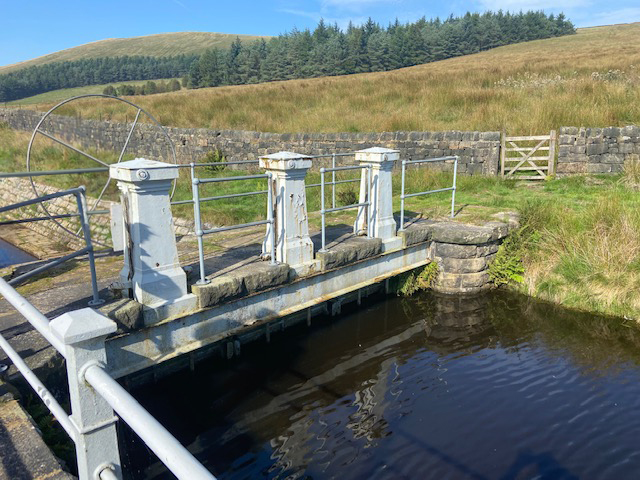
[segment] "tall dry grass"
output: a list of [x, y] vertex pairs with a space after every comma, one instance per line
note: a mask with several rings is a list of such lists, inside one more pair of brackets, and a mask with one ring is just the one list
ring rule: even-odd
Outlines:
[[[640, 23], [582, 29], [576, 35], [506, 46], [477, 54], [389, 72], [277, 82], [256, 85], [210, 88], [132, 98], [150, 111], [166, 126], [238, 129], [277, 132], [351, 132], [417, 130], [505, 130], [510, 133], [527, 134], [541, 133], [564, 125], [606, 126], [639, 123], [640, 116]], [[126, 112], [121, 106], [89, 101], [73, 109], [66, 109], [68, 114], [124, 120]]]

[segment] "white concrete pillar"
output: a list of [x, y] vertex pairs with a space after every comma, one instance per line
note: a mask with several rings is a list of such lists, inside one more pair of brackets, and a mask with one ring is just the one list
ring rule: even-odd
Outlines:
[[84, 372], [89, 365], [106, 364], [105, 338], [117, 330], [116, 323], [89, 307], [80, 310], [69, 312], [51, 321], [50, 325], [52, 333], [66, 345], [64, 354], [67, 369], [71, 407], [71, 419], [77, 428], [79, 433], [75, 443], [77, 455], [78, 475], [79, 479], [90, 479], [99, 478], [99, 473], [106, 468], [110, 468], [117, 478], [122, 478], [116, 428], [117, 417], [111, 407], [84, 379]]
[[[392, 191], [392, 171], [394, 164], [399, 158], [399, 151], [385, 148], [374, 147], [368, 149], [357, 151], [355, 155], [356, 161], [362, 164], [372, 164], [372, 187], [371, 210], [368, 216], [371, 221], [371, 235], [376, 238], [381, 238], [383, 242], [383, 247], [385, 251], [401, 246], [401, 240], [396, 235], [397, 226], [393, 216]], [[362, 172], [359, 203], [367, 202], [367, 172], [364, 168]], [[355, 228], [357, 232], [366, 232], [366, 220], [364, 215], [359, 214], [357, 219]]]
[[187, 296], [187, 286], [186, 275], [179, 263], [170, 204], [170, 194], [172, 181], [180, 175], [175, 165], [139, 158], [134, 160], [109, 166], [111, 178], [116, 180], [121, 193], [121, 200], [125, 226], [124, 259], [125, 263], [120, 275], [122, 283], [132, 288], [134, 299], [143, 305], [153, 307], [174, 303]]
[[[314, 247], [309, 235], [305, 185], [306, 173], [312, 164], [311, 157], [291, 152], [279, 152], [274, 154], [264, 156], [260, 158], [260, 166], [273, 175], [275, 224], [276, 261], [286, 263], [293, 267], [312, 262], [314, 257]], [[266, 251], [270, 252], [270, 242], [267, 240]]]

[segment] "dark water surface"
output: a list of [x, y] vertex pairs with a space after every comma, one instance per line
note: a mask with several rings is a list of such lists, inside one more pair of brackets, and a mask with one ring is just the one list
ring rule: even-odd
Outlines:
[[[410, 479], [577, 479], [640, 479], [640, 340], [636, 331], [621, 322], [562, 310], [513, 294], [495, 293], [472, 299], [439, 298], [425, 293], [408, 299], [390, 298], [338, 318], [318, 320], [311, 329], [304, 327], [272, 336], [272, 343], [243, 346], [243, 355], [236, 361], [209, 360], [192, 372], [178, 374], [133, 392], [135, 396], [219, 478]], [[173, 478], [130, 432], [125, 431], [124, 467], [136, 473], [133, 478]]]
[[9, 243], [0, 238], [0, 268], [3, 268], [7, 266], [23, 263], [35, 260], [38, 260], [31, 255]]

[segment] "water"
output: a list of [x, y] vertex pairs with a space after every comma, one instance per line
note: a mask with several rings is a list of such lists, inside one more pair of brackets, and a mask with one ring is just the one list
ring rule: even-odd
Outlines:
[[[213, 359], [190, 373], [179, 374], [133, 392], [135, 396], [219, 478], [419, 479], [634, 479], [640, 476], [640, 335], [620, 321], [571, 312], [511, 294], [495, 293], [473, 299], [440, 298], [425, 294], [406, 299], [392, 298], [341, 317], [316, 322], [316, 326], [273, 335], [271, 345], [244, 346], [241, 358], [230, 362]], [[124, 429], [124, 466], [133, 472], [133, 478], [172, 478], [131, 433]]]
[[0, 240], [0, 268], [3, 268], [7, 266], [23, 263], [31, 261], [36, 260], [36, 258], [27, 253], [11, 244], [1, 239]]

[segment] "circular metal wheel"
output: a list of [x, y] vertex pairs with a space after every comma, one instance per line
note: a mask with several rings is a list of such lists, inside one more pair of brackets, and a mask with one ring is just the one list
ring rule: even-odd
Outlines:
[[[100, 166], [108, 168], [110, 164], [120, 163], [123, 159], [141, 115], [145, 115], [151, 123], [160, 129], [166, 139], [169, 150], [168, 161], [177, 165], [175, 149], [174, 145], [166, 130], [151, 114], [132, 102], [118, 97], [101, 94], [86, 94], [72, 97], [59, 103], [44, 114], [34, 129], [27, 149], [27, 172], [36, 171], [32, 154], [33, 146], [37, 135], [39, 134], [96, 163], [96, 167]], [[102, 98], [123, 103], [135, 111], [135, 117], [118, 157], [117, 161], [109, 163], [108, 159], [101, 159], [75, 147], [47, 132], [42, 128], [48, 118], [59, 108], [69, 103], [91, 97]], [[96, 210], [111, 182], [108, 172], [95, 172], [93, 173], [84, 173], [84, 175], [95, 175], [106, 176], [103, 186], [99, 192], [87, 191], [87, 196], [95, 198], [95, 200], [87, 199], [89, 215], [99, 214]], [[74, 236], [80, 238], [81, 229], [75, 232], [62, 225], [57, 219], [53, 218], [43, 201], [39, 204], [49, 218], [65, 231]], [[31, 175], [30, 180], [33, 191], [36, 197], [43, 195], [35, 181]], [[174, 181], [171, 196], [173, 197], [176, 187], [176, 181]], [[92, 240], [96, 243], [105, 246], [100, 242]]]

